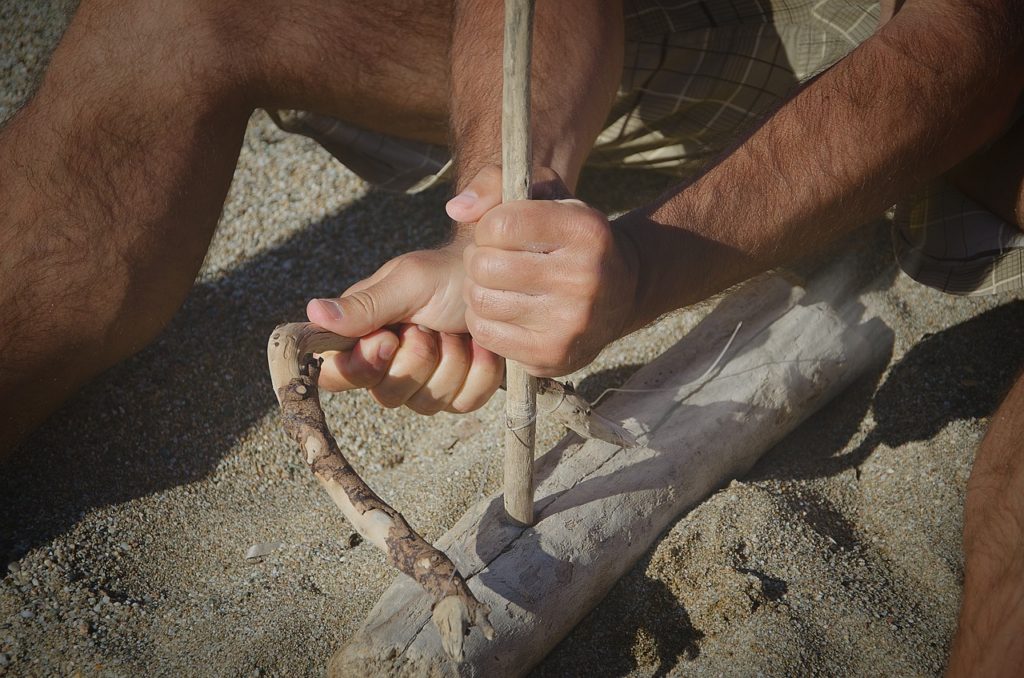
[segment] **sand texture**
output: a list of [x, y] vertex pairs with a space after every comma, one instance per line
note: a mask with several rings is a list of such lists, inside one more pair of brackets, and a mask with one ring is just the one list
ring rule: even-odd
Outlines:
[[[442, 189], [412, 198], [371, 190], [311, 141], [284, 134], [260, 112], [250, 122], [234, 182], [213, 246], [186, 304], [155, 343], [98, 379], [64, 406], [0, 470], [0, 675], [300, 676], [321, 674], [330, 655], [355, 630], [394, 576], [381, 554], [360, 539], [316, 484], [280, 426], [264, 359], [265, 339], [278, 322], [302, 319], [307, 298], [335, 294], [401, 252], [438, 243], [445, 235]], [[896, 333], [889, 364], [859, 381], [765, 455], [749, 474], [721, 489], [674, 524], [589, 616], [534, 671], [535, 676], [939, 675], [955, 625], [962, 571], [960, 543], [964, 489], [988, 417], [1024, 360], [1024, 294], [962, 300], [920, 287], [895, 270], [884, 227], [862, 236], [873, 253], [863, 262], [876, 284], [864, 300]], [[381, 410], [365, 393], [323, 399], [340, 444], [369, 483], [430, 540], [446, 532], [475, 500], [500, 486], [501, 400], [464, 417]], [[0, 3], [0, 120], [11, 115], [30, 90], [66, 20], [62, 3]], [[665, 319], [615, 345], [573, 379], [589, 398], [621, 382], [690, 329], [710, 307], [704, 305]], [[612, 213], [660, 192], [671, 180], [659, 175], [590, 172], [584, 177], [581, 197]], [[552, 446], [562, 432], [543, 423], [538, 430], [538, 450]], [[267, 545], [259, 558], [243, 557], [253, 544]]]

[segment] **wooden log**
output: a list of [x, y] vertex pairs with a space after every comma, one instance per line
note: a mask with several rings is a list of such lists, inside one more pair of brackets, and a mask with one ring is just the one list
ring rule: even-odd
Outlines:
[[[500, 494], [476, 503], [436, 545], [456, 563], [476, 597], [490, 607], [496, 638], [488, 644], [475, 634], [466, 639], [464, 662], [449, 662], [429, 624], [430, 600], [412, 581], [400, 576], [376, 604], [362, 627], [330, 661], [329, 676], [499, 676], [524, 674], [578, 623], [677, 517], [729, 480], [746, 472], [766, 450], [872, 366], [880, 365], [891, 352], [893, 333], [881, 320], [868, 316], [857, 298], [856, 264], [837, 263], [802, 289], [776, 275], [751, 282], [723, 300], [691, 333], [629, 380], [625, 387], [637, 392], [615, 393], [600, 410], [612, 420], [623, 420], [639, 437], [639, 446], [628, 450], [597, 440], [584, 441], [570, 434], [537, 462], [537, 522], [533, 528], [516, 527], [504, 521]], [[731, 347], [711, 374], [703, 375], [741, 322]]]
[[[531, 46], [534, 0], [505, 0], [503, 72], [502, 133], [503, 201], [528, 200], [531, 183], [530, 90]], [[537, 381], [514, 361], [506, 361], [506, 415], [504, 481], [504, 503], [509, 519], [521, 525], [531, 525], [534, 519], [534, 491], [533, 470], [537, 408], [536, 403]]]

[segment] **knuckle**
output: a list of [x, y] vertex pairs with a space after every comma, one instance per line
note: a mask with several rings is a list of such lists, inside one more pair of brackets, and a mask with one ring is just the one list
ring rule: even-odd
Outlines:
[[370, 388], [370, 392], [374, 399], [382, 406], [389, 409], [394, 409], [402, 406], [405, 402], [398, 394], [385, 387]]
[[470, 303], [474, 311], [482, 317], [492, 317], [494, 309], [494, 295], [492, 291], [478, 285], [474, 285], [470, 293]]
[[473, 322], [473, 326], [469, 328], [473, 337], [481, 346], [486, 347], [493, 345], [499, 338], [499, 334], [493, 324], [488, 322], [482, 322], [478, 319]]
[[414, 332], [407, 333], [402, 349], [406, 356], [414, 362], [422, 364], [427, 363], [433, 366], [438, 362], [439, 355], [439, 351], [435, 337], [433, 335], [418, 330]]
[[566, 373], [567, 368], [571, 364], [572, 342], [572, 338], [563, 336], [556, 342], [552, 342], [551, 347], [540, 355], [540, 359], [536, 366], [540, 370], [544, 370], [546, 374], [538, 376], [558, 376]]
[[475, 280], [488, 279], [493, 277], [499, 269], [498, 264], [495, 257], [479, 250], [477, 250], [472, 256], [470, 260], [469, 272], [471, 277]]
[[445, 410], [456, 414], [466, 414], [478, 408], [473, 408], [471, 400], [459, 396]]
[[500, 205], [486, 214], [479, 224], [490, 239], [499, 243], [514, 243], [518, 241], [517, 235], [520, 230], [520, 219], [523, 212], [529, 213], [535, 206], [533, 202], [511, 203]]
[[423, 251], [413, 251], [400, 256], [397, 260], [395, 271], [403, 273], [416, 273], [432, 265], [431, 255]]
[[373, 296], [362, 289], [353, 293], [345, 298], [354, 306], [357, 313], [363, 317], [376, 317], [376, 301]]
[[349, 385], [339, 378], [336, 373], [323, 370], [320, 375], [317, 387], [321, 390], [331, 392], [340, 392], [349, 390]]
[[356, 361], [352, 360], [343, 374], [349, 383], [359, 388], [365, 388], [376, 385], [382, 377], [382, 373], [366, 363], [362, 361]]
[[437, 415], [443, 408], [443, 403], [437, 403], [434, 401], [424, 402], [413, 399], [406, 403], [406, 407], [420, 415], [429, 416]]
[[491, 393], [487, 392], [476, 392], [467, 394], [460, 394], [447, 409], [455, 413], [464, 414], [477, 410], [484, 406], [490, 397]]
[[579, 212], [579, 216], [576, 220], [579, 229], [586, 235], [594, 239], [596, 243], [602, 246], [606, 246], [611, 236], [610, 230], [605, 219], [601, 213], [589, 207], [578, 208]]
[[534, 176], [536, 180], [543, 181], [562, 181], [560, 176], [553, 168], [546, 166], [540, 166], [534, 170]]
[[469, 368], [471, 359], [468, 343], [468, 335], [444, 333], [441, 336], [441, 359], [449, 370], [464, 375]]

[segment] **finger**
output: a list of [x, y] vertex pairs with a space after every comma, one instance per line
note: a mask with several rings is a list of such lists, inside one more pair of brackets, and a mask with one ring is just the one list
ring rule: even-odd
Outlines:
[[553, 252], [564, 246], [566, 240], [567, 224], [564, 224], [566, 213], [570, 211], [569, 207], [556, 202], [536, 201], [514, 201], [502, 204], [487, 212], [478, 222], [474, 231], [474, 242], [479, 246], [544, 253]]
[[387, 373], [378, 384], [370, 389], [370, 393], [381, 405], [391, 408], [398, 407], [404, 404], [424, 385], [428, 382], [440, 359], [437, 334], [430, 330], [424, 330], [415, 325], [405, 325], [399, 331], [399, 345]]
[[410, 276], [386, 276], [374, 284], [336, 299], [313, 299], [307, 305], [307, 316], [311, 322], [339, 335], [351, 337], [362, 337], [374, 330], [404, 320], [419, 307], [419, 298], [422, 294], [422, 285]]
[[559, 200], [573, 197], [560, 175], [551, 168], [542, 167], [534, 169], [530, 197], [535, 200]]
[[552, 273], [551, 269], [552, 263], [551, 255], [506, 250], [490, 247], [480, 247], [469, 244], [463, 252], [464, 265], [468, 279], [475, 284], [492, 289], [513, 291], [525, 294], [541, 294], [547, 291]]
[[538, 315], [542, 314], [547, 297], [541, 295], [537, 296], [504, 290], [484, 287], [467, 278], [464, 281], [463, 298], [467, 306], [480, 318], [505, 322], [511, 322], [523, 326], [531, 326]]
[[399, 345], [399, 339], [394, 333], [387, 330], [379, 330], [361, 338], [350, 352], [329, 352], [322, 355], [323, 363], [318, 383], [320, 388], [329, 391], [342, 391], [360, 388], [369, 388], [379, 383], [386, 374], [391, 361]]
[[475, 222], [489, 210], [502, 202], [502, 175], [500, 167], [496, 165], [487, 165], [481, 169], [475, 177], [454, 197], [446, 205], [446, 211], [449, 217], [458, 222], [469, 223]]
[[476, 341], [471, 339], [469, 343], [470, 355], [470, 366], [462, 385], [456, 396], [446, 409], [450, 412], [461, 413], [471, 412], [483, 406], [499, 387], [504, 375], [504, 359], [479, 345]]
[[471, 309], [467, 309], [466, 316], [466, 322], [473, 339], [482, 347], [509, 360], [514, 360], [525, 364], [537, 362], [538, 353], [537, 338], [533, 332], [516, 324], [485, 319], [478, 316]]
[[[453, 220], [466, 223], [476, 222], [488, 211], [502, 202], [502, 177], [501, 168], [496, 165], [488, 165], [483, 168], [463, 190], [446, 204], [446, 212]], [[572, 197], [571, 193], [558, 173], [549, 168], [543, 167], [534, 169], [532, 180], [531, 198], [537, 200], [558, 200]]]
[[421, 388], [405, 403], [407, 407], [420, 414], [431, 415], [446, 409], [455, 398], [462, 386], [470, 367], [471, 361], [470, 336], [466, 334], [439, 333], [440, 360], [436, 368], [425, 385]]

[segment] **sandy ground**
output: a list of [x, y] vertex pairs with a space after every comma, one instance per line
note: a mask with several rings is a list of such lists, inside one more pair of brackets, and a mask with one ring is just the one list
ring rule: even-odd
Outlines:
[[[219, 231], [192, 295], [156, 343], [94, 382], [47, 422], [0, 471], [0, 675], [319, 675], [329, 655], [356, 628], [394, 575], [374, 549], [359, 540], [310, 477], [278, 425], [263, 356], [265, 340], [275, 323], [301, 317], [305, 299], [338, 292], [396, 253], [437, 242], [445, 233], [438, 191], [412, 198], [372, 191], [311, 142], [281, 133], [260, 113], [252, 119]], [[959, 544], [965, 482], [987, 418], [1024, 360], [1024, 294], [964, 301], [922, 288], [892, 270], [885, 233], [874, 235], [880, 284], [867, 301], [895, 331], [896, 344], [887, 369], [864, 378], [771, 451], [752, 471], [679, 519], [597, 608], [534, 672], [539, 676], [792, 675], [936, 675], [942, 670], [955, 621], [963, 569]], [[498, 402], [463, 418], [383, 411], [363, 394], [327, 398], [328, 416], [365, 478], [431, 539], [443, 533], [479, 495], [498, 485]], [[9, 116], [28, 92], [63, 24], [63, 5], [9, 1], [0, 5], [0, 119]], [[668, 319], [613, 346], [576, 379], [591, 398], [669, 346], [697, 317], [691, 312]], [[605, 172], [584, 178], [583, 196], [612, 212], [667, 185], [664, 177]], [[261, 561], [242, 557], [252, 543], [281, 543]], [[541, 427], [540, 450], [558, 440], [559, 430]]]

